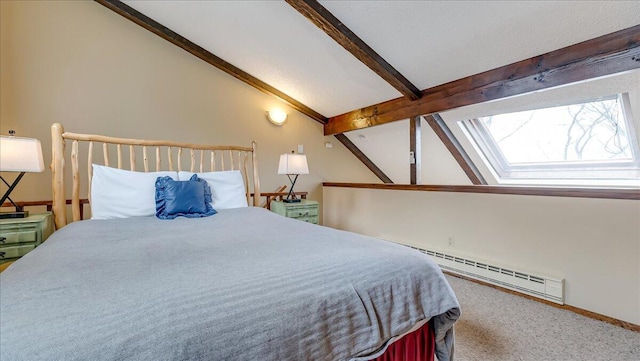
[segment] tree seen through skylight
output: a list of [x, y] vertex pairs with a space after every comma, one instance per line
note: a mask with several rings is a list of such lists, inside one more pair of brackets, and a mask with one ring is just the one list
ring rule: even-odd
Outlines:
[[596, 162], [622, 160], [632, 160], [632, 155], [629, 138], [620, 98], [615, 97], [602, 100], [577, 104], [510, 113], [478, 118], [485, 127], [506, 160], [512, 165], [521, 164], [567, 162]]

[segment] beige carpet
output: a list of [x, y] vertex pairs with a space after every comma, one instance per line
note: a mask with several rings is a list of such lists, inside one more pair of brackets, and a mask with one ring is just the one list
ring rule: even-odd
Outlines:
[[590, 361], [640, 361], [640, 333], [628, 330], [567, 311], [452, 276], [446, 276], [459, 299], [462, 309], [462, 316], [456, 325], [455, 361]]

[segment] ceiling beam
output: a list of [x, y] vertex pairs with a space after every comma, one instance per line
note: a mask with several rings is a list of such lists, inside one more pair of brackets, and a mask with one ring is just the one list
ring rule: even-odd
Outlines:
[[421, 116], [416, 116], [409, 119], [410, 125], [410, 184], [414, 184], [413, 185], [421, 183], [421, 140]]
[[148, 30], [175, 45], [232, 76], [265, 93], [274, 96], [286, 103], [293, 108], [322, 124], [326, 124], [327, 118], [321, 114], [266, 83], [236, 67], [213, 54], [166, 27], [118, 0], [94, 0], [118, 14]]
[[485, 72], [467, 77], [422, 91], [422, 97], [414, 102], [402, 97], [373, 105], [330, 118], [324, 129], [325, 135], [337, 134], [409, 118], [418, 114], [429, 114], [526, 93], [640, 68], [640, 25], [632, 27], [531, 58]]
[[570, 187], [541, 187], [493, 185], [420, 185], [398, 184], [353, 183], [323, 182], [323, 187], [335, 187], [369, 189], [395, 190], [441, 192], [451, 192], [474, 193], [543, 196], [566, 197], [595, 198], [609, 199], [640, 200], [640, 191], [635, 189], [592, 188]]
[[424, 117], [427, 122], [439, 138], [474, 185], [486, 185], [487, 183], [484, 178], [455, 136], [448, 127], [442, 118], [437, 114], [432, 114]]
[[410, 100], [415, 100], [421, 98], [421, 91], [415, 86], [346, 26], [330, 12], [315, 0], [284, 0], [290, 5], [322, 30], [334, 40], [391, 85], [402, 94]]
[[349, 150], [368, 168], [384, 183], [392, 184], [394, 182], [379, 168], [352, 142], [343, 134], [336, 134], [335, 137]]

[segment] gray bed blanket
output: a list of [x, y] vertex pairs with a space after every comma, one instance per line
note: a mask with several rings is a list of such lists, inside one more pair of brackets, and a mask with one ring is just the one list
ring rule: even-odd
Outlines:
[[19, 260], [0, 275], [0, 357], [2, 361], [29, 360], [347, 360], [379, 351], [388, 339], [409, 330], [416, 322], [433, 317], [438, 340], [437, 355], [441, 361], [451, 358], [453, 334], [452, 326], [459, 315], [459, 304], [437, 265], [417, 251], [389, 242], [285, 218], [260, 208], [243, 208], [223, 211], [209, 218], [164, 220], [143, 218], [75, 222], [57, 231], [42, 245]]

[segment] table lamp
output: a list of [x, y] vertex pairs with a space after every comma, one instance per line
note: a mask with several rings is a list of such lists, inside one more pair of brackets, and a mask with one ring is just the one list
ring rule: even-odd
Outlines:
[[[301, 200], [296, 197], [294, 193], [294, 187], [298, 177], [301, 174], [309, 174], [309, 173], [306, 155], [302, 154], [295, 154], [293, 151], [290, 153], [281, 154], [279, 163], [278, 174], [286, 174], [291, 182], [291, 186], [287, 196], [283, 201], [287, 203], [291, 203], [300, 202]], [[291, 176], [295, 176], [293, 180]]]
[[10, 136], [0, 136], [0, 172], [20, 172], [12, 184], [9, 184], [0, 174], [0, 178], [9, 188], [0, 200], [0, 206], [8, 199], [16, 209], [16, 212], [6, 212], [0, 213], [0, 219], [9, 218], [21, 218], [28, 217], [28, 213], [18, 206], [9, 196], [15, 188], [26, 172], [42, 172], [44, 168], [43, 158], [41, 144], [39, 140], [32, 138], [14, 137], [15, 131], [9, 131]]

